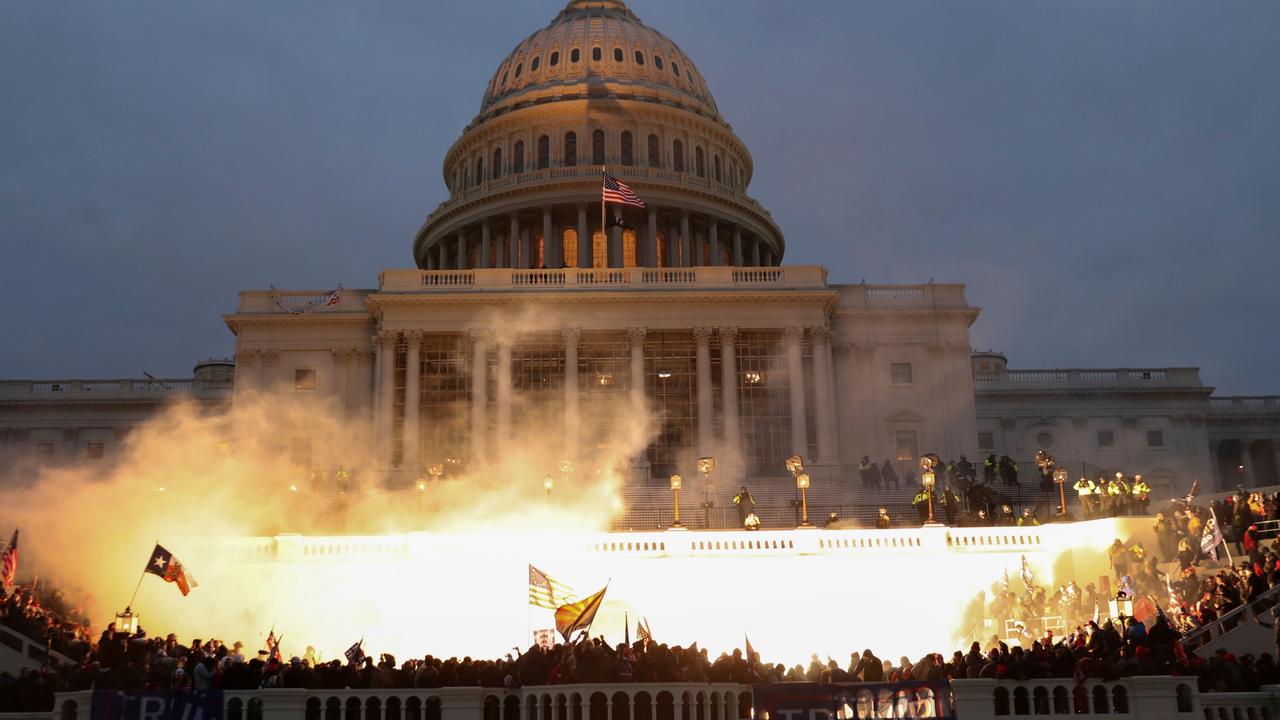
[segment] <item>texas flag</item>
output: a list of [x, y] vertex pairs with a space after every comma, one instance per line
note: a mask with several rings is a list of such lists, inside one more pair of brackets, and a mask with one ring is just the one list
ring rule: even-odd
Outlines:
[[160, 577], [167, 582], [175, 583], [183, 596], [189, 595], [190, 589], [199, 586], [194, 578], [189, 575], [178, 559], [157, 543], [145, 571]]

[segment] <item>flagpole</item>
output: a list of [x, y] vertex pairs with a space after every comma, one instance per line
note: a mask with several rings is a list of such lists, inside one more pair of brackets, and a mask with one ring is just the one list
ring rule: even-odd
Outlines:
[[[136, 596], [145, 577], [150, 566], [151, 559], [149, 557], [147, 565], [144, 566], [144, 569], [141, 573], [130, 600], [126, 607], [126, 610], [131, 610], [132, 603], [136, 600]], [[158, 539], [155, 540], [155, 547], [159, 545]]]
[[1222, 538], [1221, 544], [1228, 558], [1228, 562], [1230, 566], [1234, 566], [1234, 561], [1229, 550], [1229, 544], [1225, 539], [1225, 537], [1221, 530], [1221, 526], [1216, 517], [1216, 513], [1211, 507], [1210, 509], [1215, 528], [1215, 533]]
[[609, 246], [609, 240], [607, 232], [606, 219], [606, 210], [603, 192], [603, 185], [604, 177], [607, 173], [606, 166], [602, 165], [601, 213], [601, 224], [602, 242], [604, 251], [605, 265], [608, 268]]

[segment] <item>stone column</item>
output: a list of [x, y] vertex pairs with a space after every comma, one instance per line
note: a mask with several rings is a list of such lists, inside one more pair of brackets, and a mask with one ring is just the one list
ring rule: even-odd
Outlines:
[[457, 256], [456, 269], [461, 270], [467, 269], [467, 244], [464, 230], [460, 229], [457, 235]]
[[492, 267], [490, 258], [492, 254], [492, 242], [490, 224], [487, 218], [481, 224], [481, 237], [480, 256], [476, 265], [479, 268], [488, 268]]
[[679, 267], [681, 263], [680, 245], [678, 237], [678, 228], [674, 223], [668, 225], [666, 240], [666, 267], [670, 268], [675, 267]]
[[[646, 333], [646, 328], [640, 327], [632, 327], [627, 330], [630, 347], [630, 400], [634, 417], [639, 418], [645, 417], [646, 408], [645, 395], [644, 341]], [[646, 481], [649, 464], [645, 453], [642, 448], [633, 461], [633, 475], [640, 475], [639, 480]]]
[[557, 269], [563, 267], [563, 263], [560, 258], [563, 252], [558, 238], [553, 237], [552, 207], [543, 205], [542, 208], [543, 262], [544, 267], [550, 269]]
[[761, 243], [759, 239], [751, 239], [751, 266], [756, 267], [761, 267]]
[[735, 226], [733, 233], [732, 262], [735, 267], [740, 267], [744, 265], [743, 243], [740, 227]]
[[428, 249], [425, 254], [426, 266], [426, 270], [433, 271], [437, 269], [435, 253]]
[[680, 213], [680, 235], [683, 248], [683, 258], [681, 264], [685, 267], [692, 267], [694, 264], [693, 243], [690, 234], [689, 212], [683, 209]]
[[487, 457], [488, 438], [487, 397], [487, 354], [492, 332], [481, 330], [471, 332], [472, 348], [470, 440], [470, 458], [473, 465]]
[[277, 365], [279, 357], [279, 351], [274, 349], [265, 349], [260, 351], [260, 356], [262, 363], [262, 371], [260, 387], [264, 392], [271, 392], [277, 389], [278, 375]]
[[510, 339], [500, 337], [497, 341], [497, 361], [495, 391], [497, 407], [497, 417], [496, 436], [493, 450], [500, 453], [508, 446], [510, 439], [512, 416], [512, 364]]
[[331, 393], [341, 415], [345, 415], [349, 407], [348, 372], [352, 357], [353, 348], [343, 347], [333, 347], [331, 351], [331, 359], [333, 368]]
[[376, 426], [378, 457], [381, 463], [389, 464], [391, 457], [394, 400], [395, 350], [398, 334], [393, 332], [383, 331], [376, 336], [379, 368], [378, 386], [378, 414]]
[[643, 266], [658, 267], [657, 242], [657, 207], [651, 204], [648, 207], [648, 223], [645, 244], [645, 248]]
[[579, 268], [592, 268], [593, 240], [587, 217], [587, 205], [581, 202], [577, 207], [577, 227], [578, 237], [577, 256]]
[[714, 331], [708, 327], [695, 327], [693, 331], [695, 342], [695, 354], [698, 442], [699, 456], [714, 455], [714, 412], [710, 352], [710, 339]]
[[725, 452], [732, 461], [740, 461], [741, 437], [738, 408], [738, 372], [736, 366], [736, 339], [738, 332], [737, 327], [719, 327], [718, 332], [721, 348], [722, 382], [722, 402], [723, 428]]
[[522, 228], [520, 236], [521, 254], [521, 261], [519, 264], [520, 269], [532, 269], [535, 265], [533, 234], [531, 228]]
[[623, 229], [619, 226], [615, 225], [608, 229], [607, 238], [607, 265], [611, 268], [621, 268], [624, 264], [623, 241]]
[[787, 363], [790, 409], [791, 445], [792, 453], [807, 459], [807, 430], [802, 351], [803, 328], [792, 326], [784, 329], [785, 347]]
[[416, 331], [406, 333], [407, 348], [406, 353], [406, 378], [403, 432], [403, 466], [407, 468], [415, 479], [420, 468], [420, 444], [421, 374], [421, 348], [423, 340], [423, 333]]
[[579, 411], [578, 347], [580, 332], [578, 328], [565, 328], [561, 330], [564, 346], [565, 373], [563, 385], [564, 389], [564, 457], [571, 460], [577, 460], [579, 448], [579, 438], [581, 433]]
[[236, 358], [236, 372], [234, 386], [234, 392], [238, 397], [259, 390], [260, 374], [257, 367], [259, 358], [258, 350], [248, 349], [237, 351]]
[[813, 344], [813, 364], [816, 408], [817, 436], [817, 464], [822, 465], [833, 465], [838, 463], [834, 401], [834, 389], [832, 385], [832, 362], [829, 327], [821, 326], [809, 329]]
[[711, 256], [706, 264], [712, 266], [717, 266], [721, 265], [721, 256], [722, 254], [718, 232], [718, 223], [716, 217], [710, 217], [709, 233], [709, 237]]
[[509, 259], [507, 267], [512, 268], [518, 267], [520, 227], [519, 219], [517, 213], [512, 212], [509, 217], [508, 245]]

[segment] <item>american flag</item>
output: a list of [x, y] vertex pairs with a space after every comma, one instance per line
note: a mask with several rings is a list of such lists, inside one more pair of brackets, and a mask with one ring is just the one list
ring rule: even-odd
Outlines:
[[0, 579], [5, 587], [12, 586], [16, 573], [18, 561], [18, 548], [19, 530], [15, 528], [12, 537], [3, 554], [2, 559], [2, 567], [0, 567]]
[[605, 172], [603, 178], [602, 198], [604, 202], [610, 202], [642, 208], [646, 207], [644, 202], [634, 193], [630, 187], [616, 178]]
[[554, 610], [565, 604], [574, 600], [573, 591], [570, 587], [555, 580], [545, 573], [530, 564], [528, 568], [529, 572], [529, 604], [536, 606]]

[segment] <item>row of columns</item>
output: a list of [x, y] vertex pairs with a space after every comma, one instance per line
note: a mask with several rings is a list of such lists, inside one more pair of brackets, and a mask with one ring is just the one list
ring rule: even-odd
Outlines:
[[[835, 388], [829, 330], [825, 327], [797, 327], [784, 328], [784, 338], [791, 421], [791, 452], [819, 465], [839, 462], [836, 444]], [[697, 327], [692, 330], [695, 342], [695, 373], [698, 435], [697, 450], [702, 456], [720, 452], [731, 458], [741, 458], [741, 427], [738, 398], [737, 343], [738, 327]], [[500, 441], [511, 436], [513, 386], [511, 342], [488, 331], [472, 331], [472, 378], [486, 378], [488, 350], [496, 344], [496, 436]], [[376, 441], [382, 458], [390, 458], [393, 447], [394, 409], [396, 403], [395, 356], [402, 334], [385, 331], [374, 337], [377, 355], [375, 386], [378, 390], [374, 412], [378, 429]], [[423, 462], [419, 454], [421, 377], [420, 368], [422, 332], [402, 333], [406, 356], [403, 422], [403, 464], [413, 469]], [[577, 427], [580, 416], [580, 382], [578, 368], [579, 328], [562, 329], [564, 348], [564, 422], [568, 428]], [[644, 342], [647, 328], [633, 327], [626, 330], [629, 343], [630, 401], [634, 413], [646, 412]], [[473, 457], [484, 457], [489, 449], [488, 382], [471, 382], [470, 432]], [[802, 343], [806, 333], [812, 342], [817, 458], [808, 457], [808, 431]], [[719, 444], [714, 436], [714, 402], [710, 350], [713, 336], [720, 342], [723, 437]], [[564, 456], [576, 459], [579, 450], [577, 432], [565, 432]]]
[[[736, 267], [774, 265], [777, 258], [761, 239], [743, 235], [741, 227], [733, 224], [732, 232], [722, 239], [719, 232], [720, 221], [707, 216], [706, 249], [702, 236], [692, 235], [690, 211], [681, 209], [664, 230], [667, 239], [663, 264], [668, 267], [719, 266], [727, 248], [731, 264]], [[533, 268], [536, 248], [534, 228], [522, 225], [519, 213], [513, 212], [508, 215], [508, 228], [505, 237], [495, 237], [490, 218], [481, 221], [476, 268], [505, 267]], [[462, 227], [450, 237], [442, 238], [427, 250], [426, 265], [428, 270], [468, 270], [468, 232]], [[544, 239], [542, 264], [547, 268], [559, 268], [567, 266], [561, 232], [567, 228], [556, 229], [552, 206], [542, 206], [541, 232]], [[658, 267], [659, 206], [648, 205], [647, 221], [636, 252], [636, 265], [643, 267]], [[593, 264], [592, 237], [597, 226], [590, 225], [587, 203], [576, 205], [577, 268], [590, 268]], [[622, 267], [624, 262], [622, 228], [613, 225], [607, 235], [607, 267]]]

